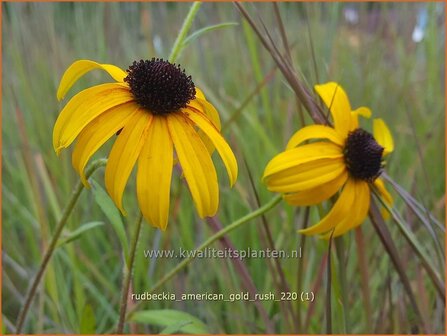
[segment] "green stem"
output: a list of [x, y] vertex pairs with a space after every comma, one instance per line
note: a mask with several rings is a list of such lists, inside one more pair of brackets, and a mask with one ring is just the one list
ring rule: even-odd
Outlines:
[[343, 311], [345, 334], [350, 334], [349, 319], [349, 310], [348, 297], [347, 292], [348, 294], [346, 275], [345, 251], [345, 246], [344, 241], [342, 235], [341, 237], [335, 238], [336, 250], [338, 261], [340, 286]]
[[117, 334], [123, 334], [124, 325], [127, 308], [128, 296], [131, 281], [132, 277], [132, 271], [135, 258], [136, 249], [138, 242], [141, 230], [141, 226], [143, 217], [141, 211], [137, 220], [135, 233], [132, 240], [130, 254], [126, 262], [124, 269], [124, 277], [120, 305], [120, 309], [119, 320], [117, 330]]
[[[27, 316], [30, 307], [38, 287], [50, 260], [56, 248], [59, 238], [78, 199], [84, 187], [84, 186], [80, 180], [73, 190], [72, 195], [68, 203], [63, 212], [62, 216], [57, 225], [51, 241], [37, 273], [25, 298], [25, 302], [18, 316], [16, 324], [16, 334], [20, 334]], [[99, 168], [106, 165], [107, 159], [100, 159], [93, 162], [86, 172], [86, 177], [88, 178]]]
[[186, 37], [186, 35], [190, 29], [194, 19], [201, 5], [201, 2], [194, 2], [190, 8], [189, 12], [185, 19], [178, 35], [175, 41], [170, 54], [169, 59], [168, 57], [169, 62], [174, 63], [177, 59], [181, 52], [183, 48], [183, 43]]
[[[217, 240], [249, 221], [265, 213], [277, 205], [282, 199], [282, 195], [278, 195], [273, 198], [265, 205], [237, 220], [216, 233], [209, 238], [193, 251], [188, 257], [184, 259], [173, 269], [168, 273], [153, 286], [149, 291], [149, 293], [153, 293], [168, 281], [172, 278], [181, 270], [191, 263], [195, 258], [198, 254], [198, 252], [203, 250]], [[129, 314], [129, 315], [139, 306], [136, 305]]]

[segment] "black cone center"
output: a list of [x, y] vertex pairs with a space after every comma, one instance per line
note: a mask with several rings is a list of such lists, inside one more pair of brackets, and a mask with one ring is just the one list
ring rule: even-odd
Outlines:
[[131, 92], [135, 98], [137, 103], [154, 114], [159, 115], [171, 113], [185, 107], [188, 102], [195, 98], [195, 87], [191, 77], [186, 75], [184, 70], [181, 69], [179, 65], [172, 64], [165, 60], [152, 58], [152, 60], [141, 60], [138, 62], [134, 61], [127, 71], [128, 76], [123, 80], [129, 84]]
[[372, 135], [363, 129], [359, 128], [349, 133], [344, 150], [344, 157], [347, 168], [352, 177], [364, 180], [372, 183], [381, 173], [382, 169], [382, 156], [384, 148], [378, 144]]

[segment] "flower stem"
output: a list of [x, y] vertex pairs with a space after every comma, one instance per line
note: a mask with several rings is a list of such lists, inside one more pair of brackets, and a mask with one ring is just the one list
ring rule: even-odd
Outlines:
[[194, 19], [201, 5], [201, 2], [197, 1], [192, 4], [192, 5], [185, 19], [177, 37], [175, 41], [168, 59], [171, 63], [175, 62], [181, 52], [183, 48], [183, 43], [186, 37], [186, 35], [190, 29]]
[[119, 320], [117, 328], [117, 334], [123, 334], [124, 325], [127, 308], [128, 296], [131, 281], [132, 277], [132, 271], [135, 258], [135, 254], [141, 230], [141, 226], [143, 217], [141, 211], [137, 220], [135, 232], [132, 240], [130, 253], [125, 265], [124, 270], [124, 277], [120, 305], [120, 309]]
[[[159, 289], [159, 288], [172, 278], [181, 270], [191, 263], [195, 258], [198, 254], [198, 252], [203, 250], [216, 241], [225, 235], [238, 228], [242, 225], [251, 220], [267, 212], [271, 209], [275, 207], [282, 199], [282, 195], [277, 195], [268, 202], [268, 203], [254, 211], [240, 218], [216, 233], [210, 237], [198, 247], [186, 258], [182, 260], [179, 264], [156, 283], [154, 285], [149, 291], [149, 293], [152, 293]], [[138, 305], [136, 305], [129, 314], [130, 315], [135, 309]]]
[[[25, 298], [25, 302], [18, 316], [16, 324], [16, 334], [20, 334], [27, 316], [30, 307], [38, 287], [50, 260], [56, 248], [57, 243], [64, 227], [76, 203], [84, 187], [84, 186], [80, 180], [73, 190], [72, 195], [68, 203], [63, 212], [62, 216], [57, 225], [51, 241], [37, 273]], [[100, 159], [93, 162], [86, 172], [86, 177], [88, 178], [99, 168], [106, 165], [107, 159]]]

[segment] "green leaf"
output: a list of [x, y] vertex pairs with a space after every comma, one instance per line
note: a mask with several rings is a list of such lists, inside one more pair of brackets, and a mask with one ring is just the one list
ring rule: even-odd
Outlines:
[[206, 33], [214, 30], [231, 26], [235, 26], [239, 24], [236, 22], [225, 22], [227, 23], [223, 23], [215, 25], [208, 26], [203, 28], [196, 31], [183, 40], [182, 49], [184, 48], [199, 37]]
[[5, 318], [5, 317], [2, 313], [2, 319], [1, 334], [4, 335], [6, 334], [7, 330], [6, 326], [4, 322]]
[[75, 230], [70, 232], [69, 233], [64, 235], [59, 241], [57, 245], [59, 247], [63, 245], [71, 242], [77, 239], [84, 233], [96, 227], [103, 225], [104, 223], [100, 221], [92, 221], [94, 222], [89, 222], [82, 225]]
[[131, 321], [141, 323], [161, 326], [166, 328], [162, 332], [167, 333], [177, 331], [181, 333], [196, 334], [208, 334], [209, 332], [205, 324], [195, 317], [185, 312], [174, 310], [147, 310], [145, 311], [139, 311], [132, 314], [130, 318]]
[[125, 261], [128, 257], [128, 243], [125, 230], [124, 228], [124, 224], [121, 218], [119, 211], [116, 207], [112, 200], [105, 191], [95, 180], [91, 179], [92, 190], [95, 200], [112, 225], [112, 226], [116, 233], [121, 244], [124, 253]]
[[164, 335], [173, 334], [177, 333], [182, 330], [182, 328], [192, 323], [187, 321], [185, 322], [180, 322], [176, 324], [171, 325], [163, 329], [159, 334]]
[[95, 334], [96, 332], [96, 321], [94, 313], [92, 308], [90, 304], [86, 304], [83, 311], [81, 318], [80, 325], [80, 334]]

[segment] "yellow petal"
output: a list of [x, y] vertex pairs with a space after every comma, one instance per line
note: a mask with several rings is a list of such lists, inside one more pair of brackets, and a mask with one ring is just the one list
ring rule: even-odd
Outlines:
[[377, 188], [384, 200], [388, 205], [392, 206], [394, 202], [394, 201], [391, 195], [386, 188], [384, 182], [381, 178], [377, 178], [374, 182], [374, 184]]
[[155, 116], [148, 130], [147, 136], [140, 154], [138, 161], [137, 184], [137, 195], [140, 208], [146, 220], [154, 226], [159, 228], [164, 231], [167, 227], [170, 201], [170, 190], [173, 162], [173, 145], [169, 133], [167, 125], [166, 117], [162, 116], [161, 117]]
[[325, 84], [319, 85], [315, 85], [315, 89], [325, 104], [331, 112], [334, 123], [334, 127], [337, 132], [341, 135], [343, 139], [346, 138], [350, 129], [351, 117], [351, 108], [349, 100], [345, 92], [342, 87], [338, 84], [334, 82], [330, 82]]
[[[201, 99], [201, 94], [197, 95], [197, 87], [196, 89], [196, 96], [197, 98], [193, 100], [188, 103], [188, 108], [205, 114], [215, 127], [220, 131], [221, 129], [221, 124], [220, 117], [217, 111], [212, 104], [208, 103], [205, 99]], [[199, 130], [198, 133], [203, 142], [207, 148], [209, 153], [211, 154], [214, 152], [215, 148], [213, 144], [210, 140], [204, 133], [202, 130]]]
[[215, 169], [209, 153], [193, 126], [189, 124], [188, 119], [182, 114], [170, 114], [168, 117], [168, 126], [175, 148], [178, 158], [198, 212], [200, 217], [213, 216], [217, 211], [219, 199], [217, 177]]
[[125, 215], [125, 211], [122, 205], [122, 198], [125, 186], [137, 159], [140, 153], [146, 137], [147, 131], [152, 119], [152, 114], [138, 110], [131, 118], [120, 133], [111, 150], [105, 172], [105, 183], [107, 191], [121, 212]]
[[196, 97], [203, 100], [206, 100], [205, 96], [202, 90], [197, 87], [195, 87], [196, 93]]
[[101, 69], [107, 72], [114, 79], [118, 82], [122, 83], [127, 75], [122, 69], [113, 65], [107, 64], [100, 64], [96, 62], [88, 60], [79, 60], [75, 62], [67, 69], [62, 77], [57, 93], [57, 99], [59, 100], [63, 99], [65, 95], [68, 91], [78, 79], [88, 72], [95, 69]]
[[358, 116], [361, 116], [368, 119], [370, 118], [372, 113], [370, 109], [366, 107], [360, 107], [355, 110], [351, 112], [351, 126], [350, 130], [352, 131], [358, 128], [359, 128]]
[[355, 191], [355, 206], [351, 209], [351, 213], [346, 217], [346, 220], [337, 225], [333, 233], [331, 232], [326, 233], [322, 238], [325, 239], [330, 239], [331, 233], [334, 238], [344, 234], [348, 231], [353, 229], [363, 223], [367, 215], [370, 205], [370, 190], [368, 184], [363, 181], [359, 180], [354, 183]]
[[286, 149], [291, 149], [297, 146], [303, 142], [310, 139], [327, 139], [338, 145], [343, 146], [345, 140], [332, 128], [327, 126], [319, 125], [312, 125], [303, 128], [296, 132], [290, 139], [287, 145]]
[[333, 180], [343, 173], [346, 169], [343, 158], [336, 158], [334, 159], [320, 159], [304, 163], [298, 166], [294, 167], [288, 169], [270, 176], [266, 181], [268, 190], [273, 192], [288, 193], [293, 193], [315, 188]]
[[342, 223], [351, 216], [351, 212], [354, 207], [355, 191], [355, 181], [352, 179], [348, 179], [339, 197], [334, 205], [327, 215], [318, 223], [308, 228], [299, 231], [300, 233], [308, 235], [324, 233], [331, 230], [338, 225]]
[[[386, 188], [384, 183], [382, 179], [381, 178], [377, 178], [374, 182], [374, 184], [378, 190], [382, 197], [384, 202], [390, 207], [392, 207], [394, 203], [393, 197], [391, 195]], [[388, 210], [384, 207], [381, 207], [381, 213], [384, 219], [388, 219], [390, 218], [390, 214]]]
[[62, 110], [57, 119], [53, 131], [53, 146], [58, 155], [60, 150], [69, 146], [86, 125], [98, 116], [109, 109], [116, 106], [133, 100], [134, 99], [129, 90], [122, 85], [114, 84], [102, 84], [82, 91], [73, 97]]
[[86, 164], [91, 157], [108, 139], [125, 126], [138, 107], [133, 101], [129, 103], [123, 104], [108, 110], [96, 118], [85, 127], [78, 137], [78, 140], [74, 148], [72, 159], [73, 166], [80, 176], [83, 183], [88, 188], [89, 184], [85, 176], [84, 171]]
[[202, 107], [206, 116], [210, 119], [215, 127], [220, 131], [221, 129], [221, 122], [219, 114], [215, 107], [210, 103], [207, 100], [203, 99], [197, 98], [197, 101]]
[[237, 162], [235, 157], [230, 147], [220, 133], [209, 120], [205, 115], [196, 112], [184, 110], [189, 119], [193, 121], [206, 135], [215, 147], [222, 159], [226, 168], [229, 178], [231, 187], [233, 186], [237, 178], [238, 170]]
[[317, 143], [308, 144], [287, 150], [275, 156], [266, 166], [263, 179], [265, 179], [272, 175], [307, 162], [325, 158], [341, 158], [343, 155], [341, 148], [334, 144], [326, 142], [315, 142]]
[[348, 174], [346, 170], [334, 179], [328, 182], [314, 188], [296, 193], [288, 194], [284, 195], [284, 200], [288, 203], [292, 205], [299, 206], [308, 206], [317, 204], [333, 196], [344, 184], [348, 178]]
[[388, 128], [384, 121], [382, 119], [378, 118], [373, 120], [373, 130], [374, 138], [376, 139], [377, 143], [383, 147], [384, 147], [384, 151], [383, 155], [386, 155], [390, 153], [394, 150], [394, 142], [391, 133]]

